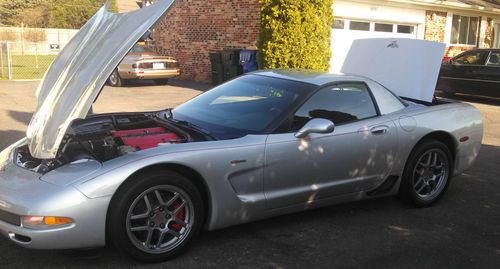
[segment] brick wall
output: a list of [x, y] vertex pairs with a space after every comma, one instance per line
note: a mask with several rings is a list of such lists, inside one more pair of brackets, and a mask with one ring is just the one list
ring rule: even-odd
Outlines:
[[176, 57], [183, 72], [181, 78], [191, 80], [207, 82], [211, 81], [211, 73], [209, 57], [209, 52], [217, 51], [228, 48], [249, 49], [256, 49], [256, 44], [259, 32], [259, 5], [258, 0], [222, 0], [218, 1], [196, 0], [177, 0], [166, 16], [156, 29], [155, 36], [157, 50], [162, 54]]
[[424, 39], [427, 40], [439, 42], [445, 42], [445, 33], [447, 18], [447, 13], [443, 12], [427, 10], [426, 13], [426, 17], [425, 30]]

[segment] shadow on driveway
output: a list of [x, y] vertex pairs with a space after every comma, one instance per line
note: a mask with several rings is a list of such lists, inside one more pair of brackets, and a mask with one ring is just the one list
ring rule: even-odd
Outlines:
[[28, 126], [32, 117], [33, 113], [29, 112], [26, 112], [9, 110], [7, 112], [10, 117], [20, 123], [22, 123]]
[[2, 150], [10, 145], [15, 142], [25, 137], [25, 132], [20, 131], [16, 130], [0, 130], [0, 150]]

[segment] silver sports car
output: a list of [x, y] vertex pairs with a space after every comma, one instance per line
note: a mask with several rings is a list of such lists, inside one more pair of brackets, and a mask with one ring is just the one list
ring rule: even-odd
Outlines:
[[430, 102], [404, 99], [371, 79], [354, 75], [336, 75], [296, 70], [268, 70], [245, 75], [217, 87], [176, 108], [155, 112], [87, 115], [108, 77], [142, 34], [154, 24], [170, 6], [173, 1], [163, 0], [147, 8], [128, 14], [111, 14], [103, 7], [80, 31], [54, 62], [37, 90], [38, 104], [25, 138], [0, 152], [0, 231], [11, 241], [24, 247], [40, 249], [67, 249], [100, 247], [110, 242], [126, 254], [143, 261], [159, 261], [171, 258], [186, 248], [201, 229], [212, 230], [306, 209], [338, 203], [398, 194], [416, 206], [429, 206], [443, 196], [453, 176], [467, 169], [475, 160], [481, 144], [483, 128], [480, 113], [470, 105], [437, 100]]

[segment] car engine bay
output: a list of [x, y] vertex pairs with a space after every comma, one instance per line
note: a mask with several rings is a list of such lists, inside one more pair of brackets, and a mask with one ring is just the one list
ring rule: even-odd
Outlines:
[[17, 149], [15, 155], [15, 163], [20, 166], [38, 173], [46, 173], [56, 168], [69, 163], [85, 159], [90, 159], [103, 162], [131, 153], [156, 147], [162, 144], [177, 144], [195, 140], [188, 132], [166, 121], [165, 121], [167, 110], [162, 112], [93, 115], [83, 119], [75, 120], [61, 143], [61, 146], [56, 158], [44, 160], [34, 158], [30, 153], [27, 145]]

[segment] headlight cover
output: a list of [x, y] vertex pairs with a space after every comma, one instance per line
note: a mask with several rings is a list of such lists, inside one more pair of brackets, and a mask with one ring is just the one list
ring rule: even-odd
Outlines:
[[48, 229], [64, 227], [72, 225], [75, 221], [71, 218], [67, 217], [44, 216], [23, 216], [22, 219], [22, 223], [23, 227], [31, 229]]

